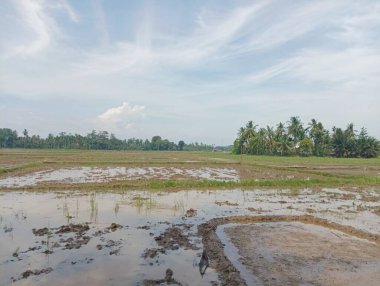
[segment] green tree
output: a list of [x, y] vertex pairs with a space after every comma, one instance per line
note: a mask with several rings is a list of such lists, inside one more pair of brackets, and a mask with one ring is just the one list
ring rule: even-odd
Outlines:
[[297, 116], [292, 116], [288, 122], [288, 124], [287, 131], [288, 129], [288, 134], [293, 144], [293, 148], [295, 148], [299, 142], [300, 140], [304, 139], [305, 135], [305, 130], [303, 127], [303, 125], [299, 117]]
[[298, 149], [298, 154], [302, 156], [308, 156], [312, 155], [313, 149], [313, 143], [311, 139], [309, 138], [305, 138], [300, 141]]
[[160, 147], [162, 139], [160, 136], [153, 136], [151, 140], [151, 149], [154, 150], [160, 150]]
[[184, 145], [185, 147], [185, 142], [182, 140], [181, 139], [178, 143], [178, 149], [179, 151], [183, 151]]
[[367, 130], [363, 127], [358, 137], [357, 142], [357, 150], [360, 157], [366, 158], [370, 158], [377, 157], [379, 150], [379, 143], [374, 137], [368, 136]]
[[290, 155], [292, 152], [292, 143], [291, 139], [287, 136], [285, 136], [287, 135], [279, 137], [279, 138], [277, 142], [277, 147], [278, 153], [282, 156], [286, 155]]
[[328, 131], [324, 129], [322, 123], [314, 119], [313, 118], [309, 124], [308, 130], [309, 134], [310, 137], [313, 142], [313, 155], [318, 156], [324, 156], [329, 154], [329, 142], [330, 140]]
[[276, 147], [276, 142], [275, 133], [272, 127], [268, 126], [266, 128], [266, 143], [268, 150], [268, 151], [270, 155], [274, 155], [274, 154]]
[[0, 131], [0, 147], [9, 148], [15, 147], [18, 138], [17, 133], [17, 132], [8, 128], [1, 128]]

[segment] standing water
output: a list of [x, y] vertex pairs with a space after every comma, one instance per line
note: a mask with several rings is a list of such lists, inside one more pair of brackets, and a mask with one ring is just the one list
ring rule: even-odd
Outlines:
[[361, 201], [364, 196], [378, 197], [378, 192], [369, 190], [357, 195], [347, 196], [344, 190], [328, 189], [316, 192], [306, 189], [297, 193], [286, 190], [257, 190], [181, 191], [175, 192], [131, 191], [120, 193], [60, 192], [49, 193], [9, 192], [0, 193], [0, 285], [88, 285], [153, 285], [164, 281], [169, 268], [172, 272], [171, 281], [180, 285], [219, 285], [218, 273], [210, 266], [204, 275], [200, 275], [198, 265], [203, 249], [201, 238], [197, 233], [197, 226], [213, 218], [240, 215], [301, 215], [307, 213], [376, 234], [380, 234], [380, 221], [377, 215], [370, 210], [380, 206], [379, 200]]

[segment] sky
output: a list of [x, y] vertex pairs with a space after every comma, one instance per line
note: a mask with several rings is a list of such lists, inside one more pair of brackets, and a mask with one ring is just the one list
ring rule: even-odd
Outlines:
[[305, 125], [314, 117], [330, 129], [334, 126], [345, 128], [352, 121], [356, 130], [366, 127], [370, 135], [380, 138], [380, 1], [311, 1], [307, 0], [247, 1], [216, 0], [212, 1], [171, 1], [31, 0], [2, 0], [0, 6], [0, 119], [0, 126], [43, 136], [61, 132], [87, 134], [94, 130], [107, 130], [122, 139], [135, 137], [145, 139], [157, 135], [172, 141], [199, 142], [220, 145], [231, 145], [240, 127], [250, 120], [262, 127], [288, 121], [291, 116], [299, 116]]

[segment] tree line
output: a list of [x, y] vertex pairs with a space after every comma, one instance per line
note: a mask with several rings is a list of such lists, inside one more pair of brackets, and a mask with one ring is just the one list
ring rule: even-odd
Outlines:
[[265, 155], [273, 155], [288, 156], [292, 155], [307, 156], [318, 156], [322, 157], [326, 156], [341, 157], [355, 157], [370, 158], [378, 156], [380, 145], [377, 139], [368, 135], [367, 130], [363, 127], [358, 133], [351, 122], [345, 129], [333, 127], [331, 132], [324, 128], [323, 124], [315, 119], [313, 119], [305, 126], [298, 116], [294, 116], [285, 124], [281, 122], [274, 127], [269, 126], [262, 128], [250, 121], [244, 126], [239, 129], [238, 135], [233, 144], [233, 153], [238, 154]]
[[51, 133], [45, 138], [35, 135], [30, 136], [28, 130], [24, 129], [21, 136], [19, 136], [16, 130], [12, 130], [8, 128], [0, 128], [0, 148], [28, 148], [51, 149], [77, 149], [100, 150], [155, 150], [164, 151], [168, 150], [187, 151], [213, 151], [213, 146], [195, 142], [187, 144], [181, 139], [177, 144], [166, 139], [161, 138], [161, 136], [153, 136], [151, 140], [145, 139], [146, 140], [133, 138], [123, 140], [119, 139], [113, 134], [106, 131], [93, 131], [85, 136], [78, 134], [69, 134], [62, 132], [55, 136]]

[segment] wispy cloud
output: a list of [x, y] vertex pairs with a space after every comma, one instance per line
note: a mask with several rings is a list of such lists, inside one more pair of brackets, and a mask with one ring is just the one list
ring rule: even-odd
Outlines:
[[155, 39], [160, 37], [161, 31], [151, 31], [152, 25], [149, 18], [143, 19], [139, 29], [141, 35], [137, 37], [136, 42], [118, 42], [111, 47], [101, 52], [96, 52], [90, 53], [85, 61], [81, 63], [80, 70], [86, 74], [106, 74], [123, 71], [140, 74], [142, 70], [150, 72], [156, 68], [160, 67], [181, 68], [192, 67], [211, 59], [215, 60], [224, 57], [232, 51], [227, 46], [239, 37], [239, 32], [244, 29], [251, 18], [262, 9], [270, 3], [268, 2], [261, 2], [261, 3], [243, 7], [239, 7], [228, 14], [223, 14], [215, 16], [213, 21], [204, 18], [205, 16], [201, 14], [198, 15], [197, 20], [198, 25], [194, 30], [192, 34], [179, 36], [178, 35], [166, 36], [164, 42], [160, 41], [159, 45], [153, 45]]
[[36, 53], [47, 47], [50, 43], [52, 38], [51, 34], [56, 28], [55, 22], [45, 11], [42, 2], [38, 1], [32, 1], [25, 0], [21, 1], [16, 1], [19, 10], [24, 20], [26, 25], [29, 29], [33, 31], [35, 38], [32, 42], [19, 46], [14, 49], [14, 54], [28, 55]]
[[80, 18], [79, 16], [69, 4], [66, 0], [58, 0], [54, 1], [47, 3], [49, 6], [50, 7], [65, 11], [70, 18], [72, 22], [78, 23], [80, 22]]
[[270, 3], [269, 1], [266, 2], [260, 2], [250, 6], [238, 7], [227, 15], [223, 14], [218, 16], [216, 20], [212, 21], [208, 19], [204, 19], [202, 15], [198, 15], [198, 23], [200, 23], [195, 33], [188, 39], [173, 48], [177, 52], [173, 54], [169, 53], [178, 61], [189, 63], [198, 60], [202, 60], [210, 56], [215, 57], [217, 50], [223, 54], [228, 53], [233, 53], [235, 49], [233, 46], [227, 48], [228, 45], [232, 43], [244, 34], [247, 28], [246, 26], [254, 16]]
[[[39, 53], [51, 45], [56, 38], [62, 37], [63, 32], [59, 27], [55, 19], [48, 10], [53, 9], [64, 10], [73, 22], [79, 22], [79, 17], [65, 0], [61, 0], [53, 3], [46, 2], [43, 0], [22, 0], [18, 1], [13, 1], [19, 13], [24, 25], [23, 29], [29, 32], [24, 38], [27, 39], [33, 38], [33, 40], [23, 44], [14, 47], [9, 53], [10, 56], [20, 55], [23, 56], [27, 56]], [[27, 35], [31, 33], [31, 36]]]
[[338, 28], [337, 30], [328, 32], [328, 34], [332, 39], [351, 45], [356, 45], [360, 46], [367, 45], [374, 45], [379, 44], [380, 40], [377, 34], [380, 27], [380, 3], [377, 1], [370, 2], [366, 1], [364, 6], [361, 2], [351, 3], [352, 12], [342, 15], [342, 17], [332, 20]]
[[108, 44], [109, 42], [109, 36], [106, 17], [102, 4], [101, 0], [95, 0], [91, 3], [93, 3], [93, 7], [95, 15], [95, 22], [96, 28], [100, 37], [100, 44], [103, 46]]
[[319, 28], [322, 28], [331, 25], [332, 19], [341, 17], [341, 12], [336, 8], [341, 8], [338, 1], [321, 2], [319, 1], [310, 1], [300, 5], [300, 3], [284, 4], [277, 9], [281, 9], [281, 13], [274, 13], [272, 17], [264, 19], [258, 19], [252, 25], [258, 25], [257, 29], [253, 29], [249, 42], [241, 47], [243, 51], [246, 50], [269, 50], [297, 39]]
[[[286, 79], [300, 80], [305, 83], [326, 83], [335, 84], [339, 86], [352, 86], [353, 84], [362, 83], [362, 88], [370, 82], [375, 81], [380, 77], [380, 55], [377, 50], [368, 48], [350, 48], [342, 51], [320, 50], [308, 50], [302, 51], [297, 55], [291, 58], [282, 61], [268, 68], [257, 73], [252, 74], [249, 78], [253, 84], [258, 84], [270, 80], [276, 77], [281, 76]], [[380, 82], [377, 86], [380, 87]]]

